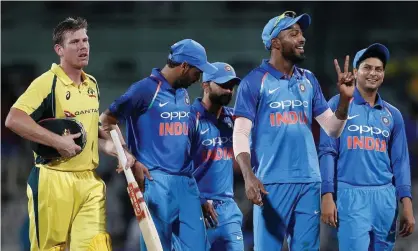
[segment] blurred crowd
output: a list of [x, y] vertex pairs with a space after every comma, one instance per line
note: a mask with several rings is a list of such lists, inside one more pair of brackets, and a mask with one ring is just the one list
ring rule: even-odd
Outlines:
[[[350, 55], [374, 42], [385, 43], [391, 51], [391, 58], [386, 68], [386, 76], [380, 92], [381, 96], [400, 110], [404, 118], [410, 154], [413, 189], [413, 196], [418, 197], [418, 84], [418, 29], [410, 26], [418, 3], [379, 3], [381, 10], [377, 13], [369, 13], [367, 8], [376, 8], [370, 3], [358, 3], [272, 2], [126, 2], [122, 3], [102, 2], [2, 2], [1, 129], [1, 228], [2, 250], [27, 250], [28, 239], [26, 183], [33, 161], [28, 142], [23, 140], [4, 126], [5, 119], [10, 108], [34, 78], [47, 70], [57, 60], [52, 49], [52, 29], [59, 20], [71, 15], [80, 15], [88, 19], [92, 51], [89, 66], [86, 70], [98, 79], [102, 93], [101, 112], [132, 83], [148, 75], [152, 67], [163, 67], [170, 44], [180, 39], [190, 37], [200, 42], [207, 48], [209, 60], [229, 62], [241, 78], [268, 56], [261, 43], [261, 29], [269, 19], [289, 9], [310, 14], [313, 20], [312, 30], [307, 32], [307, 60], [302, 65], [315, 73], [327, 99], [336, 94], [335, 84], [336, 76], [332, 63], [334, 57], [343, 58], [346, 53]], [[98, 172], [107, 184], [107, 228], [112, 237], [114, 250], [138, 250], [140, 234], [126, 190], [126, 179], [115, 172], [117, 161], [102, 154]], [[245, 195], [243, 180], [239, 170], [235, 170], [235, 198], [244, 216], [243, 227], [246, 250], [252, 250], [252, 207]], [[321, 232], [321, 250], [335, 250], [335, 233], [324, 225]], [[418, 229], [412, 236], [398, 241], [396, 250], [418, 250]], [[189, 89], [190, 98], [195, 99], [201, 92], [198, 84]], [[312, 130], [317, 141], [319, 133], [319, 126], [315, 123]], [[416, 217], [418, 221], [418, 203], [413, 199]], [[114, 37], [111, 33], [131, 35]]]

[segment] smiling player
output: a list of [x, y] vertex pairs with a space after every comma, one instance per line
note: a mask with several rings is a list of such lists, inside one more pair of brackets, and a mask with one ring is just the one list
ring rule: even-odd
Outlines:
[[[254, 220], [255, 250], [280, 250], [287, 236], [290, 250], [319, 250], [320, 173], [317, 155], [311, 129], [311, 121], [315, 118], [324, 130], [333, 137], [338, 137], [345, 125], [349, 101], [352, 96], [354, 89], [352, 73], [348, 71], [349, 60], [347, 56], [343, 74], [336, 61], [335, 65], [338, 72], [338, 88], [341, 94], [340, 102], [335, 113], [331, 111], [323, 95], [319, 84], [312, 72], [295, 66], [305, 58], [304, 51], [305, 39], [302, 33], [309, 27], [311, 20], [308, 14], [297, 16], [295, 12], [287, 11], [281, 15], [273, 18], [265, 25], [262, 34], [262, 39], [266, 49], [271, 52], [270, 60], [264, 60], [260, 66], [249, 73], [240, 83], [235, 108], [236, 119], [234, 128], [233, 145], [235, 155], [244, 177], [247, 197], [254, 203]], [[251, 133], [251, 149], [249, 142]]]
[[[332, 139], [321, 130], [319, 153], [322, 181], [322, 219], [325, 224], [338, 228], [339, 250], [393, 250], [396, 236], [397, 201], [402, 202], [403, 206], [400, 235], [404, 237], [409, 235], [413, 232], [415, 223], [412, 206], [411, 195], [411, 180], [408, 150], [403, 119], [399, 110], [383, 100], [377, 92], [384, 79], [386, 65], [389, 59], [389, 50], [381, 44], [376, 43], [357, 52], [353, 64], [357, 84], [353, 99], [350, 105], [347, 125], [339, 139]], [[329, 104], [334, 111], [340, 98], [339, 94], [330, 99]], [[334, 195], [337, 199], [335, 206]]]

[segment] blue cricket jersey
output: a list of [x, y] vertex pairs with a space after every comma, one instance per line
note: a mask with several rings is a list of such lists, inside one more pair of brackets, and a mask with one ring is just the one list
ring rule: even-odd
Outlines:
[[188, 130], [188, 126], [190, 111], [190, 103], [188, 93], [184, 88], [174, 89], [161, 74], [159, 69], [155, 68], [152, 72], [151, 76], [133, 84], [125, 93], [110, 105], [109, 109], [117, 118], [126, 122], [127, 143], [130, 149], [138, 160], [142, 163], [150, 170], [158, 169], [170, 174], [188, 175], [192, 176], [193, 166], [189, 163], [193, 161], [190, 156], [190, 149], [191, 145]]
[[227, 198], [233, 198], [233, 165], [234, 157], [232, 144], [233, 122], [232, 108], [226, 107], [222, 107], [219, 118], [216, 118], [216, 115], [208, 112], [201, 102], [201, 98], [197, 98], [193, 104], [191, 110], [196, 119], [194, 130], [192, 138], [192, 153], [195, 170], [193, 174], [198, 184], [202, 203], [207, 199], [215, 199], [219, 200]]
[[251, 159], [255, 175], [264, 183], [301, 183], [320, 182], [321, 180], [316, 149], [311, 129], [312, 120], [329, 108], [318, 82], [314, 75], [309, 71], [295, 66], [291, 77], [285, 75], [271, 66], [267, 60], [263, 60], [262, 64], [247, 75], [239, 85], [235, 107], [234, 115], [249, 118], [253, 123], [251, 134]]
[[[353, 99], [350, 104], [348, 120], [344, 130], [340, 138], [336, 139], [330, 137], [321, 129], [319, 152], [320, 165], [322, 180], [322, 193], [334, 192], [334, 180], [356, 186], [376, 186], [390, 184], [394, 180], [398, 198], [411, 197], [411, 181], [408, 149], [403, 118], [400, 111], [385, 101], [378, 95], [376, 104], [372, 107], [366, 102], [356, 88]], [[329, 104], [332, 110], [335, 110], [339, 101], [339, 94], [330, 99]]]

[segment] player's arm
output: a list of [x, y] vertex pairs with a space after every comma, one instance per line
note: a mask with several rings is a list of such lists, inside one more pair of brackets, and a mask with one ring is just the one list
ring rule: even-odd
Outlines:
[[234, 110], [234, 116], [236, 116], [233, 133], [233, 149], [235, 158], [240, 168], [244, 178], [247, 197], [251, 202], [259, 206], [263, 205], [261, 193], [268, 194], [263, 185], [257, 178], [253, 172], [251, 166], [250, 148], [249, 137], [252, 128], [252, 124], [256, 114], [257, 105], [261, 86], [262, 76], [257, 76], [252, 79], [249, 77], [243, 79], [239, 85]]
[[54, 148], [64, 157], [71, 157], [82, 149], [72, 140], [82, 135], [80, 133], [72, 135], [63, 136], [53, 133], [39, 125], [35, 121], [43, 117], [44, 113], [49, 112], [48, 109], [52, 109], [49, 105], [48, 99], [51, 95], [51, 85], [37, 79], [38, 80], [33, 81], [26, 91], [20, 96], [9, 112], [5, 122], [5, 126], [20, 136], [28, 140]]
[[338, 103], [334, 113], [333, 109], [332, 111], [326, 101], [321, 88], [316, 78], [313, 74], [309, 72], [308, 74], [308, 78], [312, 84], [314, 89], [313, 106], [313, 115], [322, 129], [323, 129], [326, 134], [332, 137], [337, 138], [340, 136], [345, 126], [347, 117], [350, 100], [350, 98], [341, 98]]
[[[324, 223], [334, 227], [336, 227], [337, 223], [337, 211], [336, 206], [334, 200], [334, 185], [336, 165], [337, 164], [339, 148], [339, 139], [331, 137], [321, 128], [320, 131], [320, 141], [318, 149], [318, 153], [320, 168], [321, 178], [322, 182], [321, 191], [322, 198], [321, 203], [321, 219]], [[335, 110], [337, 105], [336, 100], [339, 98], [333, 97], [329, 102], [330, 109]]]
[[389, 144], [389, 154], [392, 168], [394, 175], [394, 181], [398, 199], [402, 202], [403, 208], [401, 222], [400, 236], [404, 237], [408, 236], [413, 233], [415, 222], [413, 212], [411, 188], [411, 176], [408, 149], [404, 121], [401, 113], [397, 110], [392, 109], [391, 113], [392, 113], [394, 124]]

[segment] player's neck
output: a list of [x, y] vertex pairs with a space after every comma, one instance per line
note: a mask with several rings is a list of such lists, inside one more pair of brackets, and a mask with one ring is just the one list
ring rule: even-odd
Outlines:
[[357, 87], [359, 91], [359, 92], [365, 101], [368, 103], [373, 107], [375, 105], [377, 98], [377, 90], [371, 91], [364, 90], [361, 88]]
[[63, 61], [61, 61], [60, 66], [66, 74], [76, 85], [80, 85], [82, 83], [82, 79], [81, 74], [82, 76], [82, 71], [81, 69], [77, 69], [71, 66]]
[[173, 74], [173, 72], [171, 68], [170, 68], [166, 65], [160, 72], [161, 74], [171, 86], [173, 86], [176, 80], [175, 74]]
[[269, 62], [275, 69], [288, 76], [292, 76], [294, 68], [294, 63], [288, 60], [287, 60], [281, 56], [277, 56], [273, 55], [274, 54], [272, 51], [272, 56], [270, 58]]
[[222, 106], [221, 105], [212, 103], [209, 98], [209, 97], [205, 95], [202, 99], [202, 104], [208, 112], [213, 114], [216, 115], [216, 116], [218, 119], [222, 108]]

